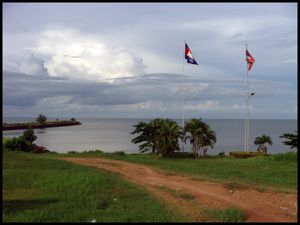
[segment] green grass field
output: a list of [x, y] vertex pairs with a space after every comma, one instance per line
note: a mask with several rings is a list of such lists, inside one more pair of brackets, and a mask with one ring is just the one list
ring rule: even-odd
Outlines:
[[[262, 191], [266, 188], [293, 193], [297, 191], [297, 153], [290, 153], [274, 155], [266, 157], [258, 157], [243, 159], [228, 157], [221, 158], [215, 157], [210, 157], [198, 159], [164, 159], [148, 154], [131, 154], [91, 152], [60, 154], [47, 153], [43, 154], [38, 154], [10, 151], [3, 149], [3, 222], [89, 222], [93, 221], [102, 222], [156, 222], [193, 221], [189, 218], [185, 218], [178, 212], [172, 212], [170, 207], [161, 202], [142, 188], [123, 180], [119, 175], [107, 172], [91, 167], [77, 165], [57, 159], [61, 157], [104, 157], [149, 165], [165, 170], [165, 174], [186, 174], [197, 180], [206, 180], [222, 182], [231, 188], [240, 188], [247, 185], [252, 185]], [[212, 221], [234, 222], [242, 221], [246, 218], [239, 209], [209, 210], [207, 212]], [[192, 196], [182, 193], [173, 193], [188, 201]]]
[[170, 174], [174, 173], [177, 174], [179, 173], [191, 176], [195, 179], [202, 180], [218, 181], [223, 182], [230, 183], [234, 185], [253, 185], [258, 187], [262, 190], [264, 188], [271, 188], [278, 191], [289, 191], [294, 192], [297, 188], [297, 152], [291, 152], [262, 157], [244, 158], [245, 159], [229, 157], [220, 158], [216, 156], [212, 156], [195, 160], [196, 159], [165, 159], [149, 154], [120, 154], [104, 153], [82, 152], [84, 153], [66, 154], [59, 154], [59, 156], [86, 157], [104, 157], [149, 165], [165, 170]]
[[90, 222], [94, 220], [98, 222], [155, 222], [178, 221], [180, 218], [178, 213], [174, 214], [163, 204], [141, 188], [123, 180], [119, 175], [99, 170], [91, 167], [87, 167], [76, 165], [60, 160], [55, 160], [51, 154], [36, 154], [20, 152], [9, 152], [4, 149], [3, 154], [3, 222]]

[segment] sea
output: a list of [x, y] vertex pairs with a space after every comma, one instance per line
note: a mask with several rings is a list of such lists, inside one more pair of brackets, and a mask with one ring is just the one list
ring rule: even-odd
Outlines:
[[[130, 142], [136, 136], [131, 134], [135, 125], [141, 121], [147, 122], [152, 119], [112, 118], [114, 119], [104, 118], [75, 118], [82, 123], [82, 125], [51, 128], [38, 129], [34, 129], [37, 139], [34, 143], [45, 147], [51, 151], [61, 153], [65, 153], [69, 151], [75, 151], [79, 152], [93, 150], [100, 150], [104, 152], [108, 152], [123, 151], [128, 154], [135, 153], [139, 153], [139, 146]], [[291, 151], [290, 146], [285, 145], [281, 142], [285, 140], [279, 137], [285, 133], [294, 133], [297, 129], [297, 120], [252, 119], [249, 123], [249, 151], [256, 151], [257, 147], [254, 143], [255, 138], [264, 134], [271, 137], [273, 144], [267, 145], [268, 153], [273, 154]], [[216, 155], [223, 151], [226, 155], [231, 151], [240, 150], [244, 151], [245, 131], [245, 120], [239, 119], [205, 119], [201, 119], [210, 126], [216, 133], [217, 141], [213, 148], [208, 151], [208, 155]], [[3, 118], [3, 122], [9, 123], [26, 122], [33, 122], [35, 118]], [[3, 137], [19, 137], [23, 132], [23, 130], [13, 130], [9, 131], [2, 131]], [[191, 152], [191, 144], [184, 144], [184, 151]], [[173, 119], [180, 125], [181, 119]]]

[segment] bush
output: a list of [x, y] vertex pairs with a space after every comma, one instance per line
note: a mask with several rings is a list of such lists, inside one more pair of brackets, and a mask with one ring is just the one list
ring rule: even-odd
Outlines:
[[196, 157], [194, 155], [194, 153], [190, 152], [173, 152], [173, 153], [167, 156], [167, 158], [176, 158], [181, 159], [192, 158]]
[[125, 152], [123, 151], [116, 151], [112, 154], [123, 155], [125, 155]]
[[80, 152], [74, 151], [68, 151], [67, 154], [75, 154]]
[[225, 152], [221, 152], [217, 155], [220, 157], [225, 157]]
[[29, 128], [24, 131], [22, 136], [23, 136], [25, 140], [31, 142], [29, 143], [33, 143], [37, 138], [35, 134], [34, 135], [34, 130], [31, 128]]
[[33, 143], [37, 138], [34, 134], [34, 132], [32, 128], [28, 128], [28, 129], [24, 131], [22, 135], [18, 137], [14, 137], [11, 139], [5, 142], [5, 147], [10, 150], [18, 151], [22, 151], [27, 152], [33, 151]]
[[77, 120], [75, 118], [71, 118], [70, 121], [75, 122]]
[[238, 158], [246, 158], [253, 157], [262, 156], [266, 156], [268, 155], [261, 152], [247, 152], [237, 151], [233, 151], [229, 153], [229, 156], [232, 156]]

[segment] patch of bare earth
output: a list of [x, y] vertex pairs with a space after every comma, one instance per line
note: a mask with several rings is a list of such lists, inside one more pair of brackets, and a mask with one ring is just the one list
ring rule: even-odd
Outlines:
[[[62, 158], [73, 163], [100, 168], [111, 172], [118, 173], [128, 180], [142, 186], [159, 198], [168, 203], [174, 211], [182, 214], [186, 218], [191, 218], [193, 221], [204, 222], [209, 220], [203, 212], [203, 209], [215, 209], [226, 208], [234, 206], [239, 208], [247, 214], [246, 222], [297, 222], [297, 194], [292, 194], [280, 193], [269, 191], [260, 192], [256, 189], [248, 188], [238, 188], [240, 187], [231, 188], [221, 183], [202, 181], [198, 181], [187, 176], [173, 175], [169, 175], [164, 171], [148, 166], [132, 163], [116, 160], [98, 158], [94, 159], [88, 158], [68, 158]], [[191, 198], [186, 198], [183, 196], [191, 196]]]

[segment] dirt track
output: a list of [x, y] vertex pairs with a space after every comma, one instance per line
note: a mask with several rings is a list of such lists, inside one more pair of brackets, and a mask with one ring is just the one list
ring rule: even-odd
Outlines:
[[[195, 221], [202, 222], [208, 220], [201, 209], [207, 208], [211, 209], [218, 208], [226, 208], [232, 206], [240, 207], [247, 215], [246, 222], [297, 222], [297, 194], [290, 194], [278, 193], [267, 191], [260, 192], [255, 189], [235, 188], [231, 189], [223, 184], [204, 181], [200, 181], [184, 176], [170, 174], [165, 171], [156, 169], [152, 167], [148, 166], [121, 161], [99, 158], [69, 158], [63, 158], [63, 159], [77, 164], [88, 166], [92, 166], [116, 173], [120, 174], [129, 181], [136, 183], [142, 186], [162, 200], [170, 204], [174, 210], [179, 212], [186, 216], [191, 218]], [[180, 197], [180, 194], [186, 194], [189, 198]], [[180, 193], [175, 196], [174, 193]]]

